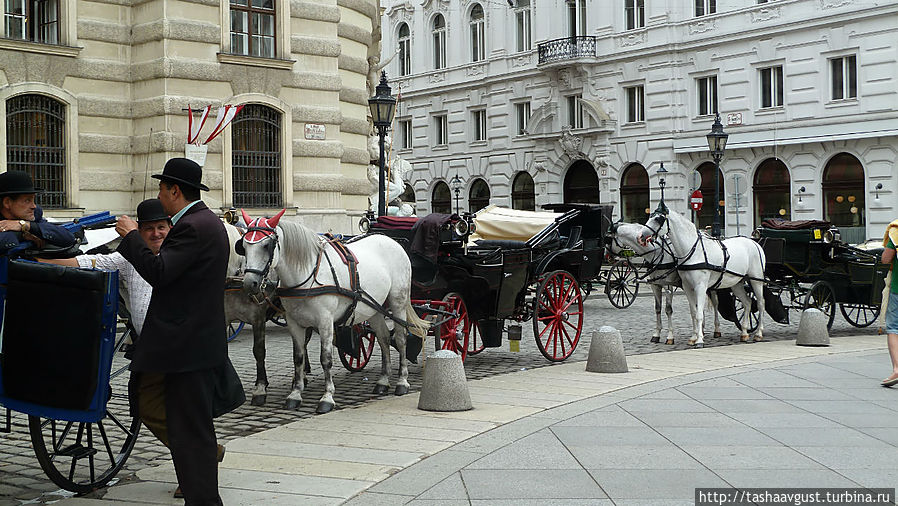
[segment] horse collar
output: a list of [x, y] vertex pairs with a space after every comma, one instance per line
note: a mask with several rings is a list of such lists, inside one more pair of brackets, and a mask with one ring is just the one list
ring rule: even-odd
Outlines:
[[254, 219], [247, 227], [243, 238], [246, 243], [251, 244], [258, 243], [271, 236], [277, 238], [275, 229], [269, 222], [269, 218], [263, 218]]

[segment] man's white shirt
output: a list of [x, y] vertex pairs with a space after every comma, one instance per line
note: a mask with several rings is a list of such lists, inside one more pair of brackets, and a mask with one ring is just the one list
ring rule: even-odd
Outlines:
[[152, 286], [142, 278], [133, 266], [118, 252], [104, 255], [82, 255], [76, 257], [80, 267], [85, 268], [96, 268], [104, 270], [119, 270], [120, 292], [127, 305], [131, 315], [131, 322], [138, 335], [141, 333], [152, 294]]

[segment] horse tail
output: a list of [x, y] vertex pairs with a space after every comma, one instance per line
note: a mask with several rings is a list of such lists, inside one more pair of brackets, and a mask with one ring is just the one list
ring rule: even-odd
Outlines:
[[406, 303], [406, 314], [405, 318], [408, 325], [407, 329], [412, 334], [421, 338], [425, 338], [430, 328], [430, 324], [418, 316], [409, 299]]

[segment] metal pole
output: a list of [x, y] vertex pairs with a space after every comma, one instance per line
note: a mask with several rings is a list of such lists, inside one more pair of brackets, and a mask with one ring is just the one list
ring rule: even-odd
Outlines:
[[721, 237], [720, 208], [720, 173], [719, 164], [721, 157], [716, 153], [713, 155], [715, 163], [715, 199], [714, 203], [715, 207], [714, 220], [712, 226], [712, 237]]
[[379, 186], [378, 201], [378, 216], [386, 216], [385, 185], [385, 143], [386, 127], [378, 126], [379, 146], [379, 177], [378, 182]]

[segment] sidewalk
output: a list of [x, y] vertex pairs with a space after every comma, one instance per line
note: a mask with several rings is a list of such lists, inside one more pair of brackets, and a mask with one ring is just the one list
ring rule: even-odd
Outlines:
[[[694, 487], [894, 487], [898, 480], [898, 391], [878, 386], [889, 364], [883, 336], [833, 338], [829, 348], [798, 347], [791, 340], [629, 356], [629, 374], [586, 374], [583, 361], [535, 369], [468, 382], [475, 409], [466, 412], [434, 413], [416, 410], [418, 394], [388, 398], [280, 427], [230, 442], [218, 475], [224, 504], [354, 504], [517, 504], [693, 504]], [[153, 504], [184, 504], [170, 497], [176, 483], [171, 463], [138, 472], [139, 483], [120, 483], [108, 489], [102, 499], [75, 498], [59, 502], [66, 505]]]

